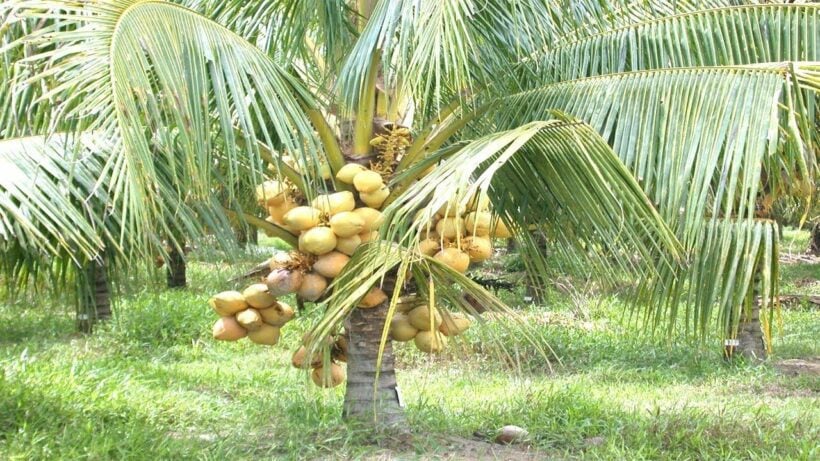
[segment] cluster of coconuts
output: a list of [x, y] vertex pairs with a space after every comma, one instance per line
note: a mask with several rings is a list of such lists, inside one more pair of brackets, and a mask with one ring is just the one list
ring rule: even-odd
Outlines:
[[459, 335], [468, 329], [473, 321], [466, 315], [461, 313], [444, 311], [436, 307], [432, 307], [427, 303], [421, 303], [414, 297], [400, 299], [390, 325], [390, 335], [393, 340], [401, 342], [413, 341], [416, 347], [421, 351], [427, 353], [438, 353], [445, 349], [448, 343], [448, 338]]
[[212, 332], [214, 339], [228, 341], [236, 341], [247, 336], [249, 340], [257, 344], [266, 345], [274, 345], [278, 343], [280, 332], [280, 328], [294, 317], [294, 310], [287, 304], [277, 301], [276, 297], [271, 295], [266, 284], [257, 283], [249, 286], [243, 292], [233, 291], [227, 291], [216, 294], [210, 299], [209, 303], [213, 309], [220, 317], [213, 326]]
[[312, 369], [310, 376], [314, 384], [320, 387], [329, 388], [336, 387], [345, 381], [346, 376], [344, 368], [339, 363], [346, 363], [348, 347], [347, 337], [343, 333], [337, 336], [335, 340], [331, 337], [327, 337], [323, 346], [329, 346], [331, 352], [329, 362], [325, 363], [322, 355], [320, 351], [314, 351], [308, 360], [308, 350], [305, 345], [308, 343], [307, 337], [303, 337], [303, 345], [293, 354], [291, 362], [294, 367], [298, 369]]

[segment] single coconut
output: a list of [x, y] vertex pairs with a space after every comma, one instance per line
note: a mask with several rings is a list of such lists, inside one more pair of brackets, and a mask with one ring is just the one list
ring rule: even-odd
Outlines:
[[489, 235], [492, 222], [492, 217], [490, 213], [481, 211], [483, 212], [471, 212], [466, 216], [464, 224], [467, 232], [473, 235], [480, 236], [485, 236]]
[[210, 306], [222, 317], [231, 316], [245, 309], [247, 309], [248, 305], [241, 293], [237, 291], [224, 291], [213, 296], [209, 301]]
[[454, 240], [464, 234], [465, 229], [463, 220], [458, 217], [445, 217], [436, 224], [436, 232], [444, 238]]
[[267, 209], [269, 216], [275, 220], [278, 223], [284, 224], [284, 215], [291, 210], [297, 207], [299, 205], [290, 198], [286, 196], [282, 203], [272, 206], [268, 206]]
[[337, 237], [330, 227], [319, 226], [308, 230], [302, 233], [299, 238], [298, 243], [299, 250], [316, 255], [323, 255], [333, 250], [337, 243]]
[[321, 298], [327, 288], [328, 282], [323, 276], [315, 273], [306, 273], [303, 278], [302, 284], [297, 292], [297, 296], [305, 301], [314, 302]]
[[407, 296], [400, 296], [396, 305], [396, 311], [400, 313], [406, 313], [410, 311], [419, 305], [419, 298], [414, 295]]
[[349, 211], [345, 211], [332, 216], [329, 222], [330, 227], [337, 236], [345, 238], [357, 235], [364, 231], [365, 223], [361, 216]]
[[330, 194], [322, 195], [317, 196], [311, 203], [312, 206], [326, 214], [333, 215], [347, 211], [352, 211], [355, 207], [355, 198], [352, 192], [348, 191], [343, 191]]
[[267, 324], [263, 324], [258, 330], [248, 332], [248, 338], [255, 343], [265, 345], [276, 345], [278, 342], [280, 334], [280, 329], [276, 327]]
[[390, 331], [391, 336], [393, 340], [404, 342], [412, 340], [415, 337], [419, 330], [412, 325], [406, 314], [396, 313], [391, 320]]
[[362, 243], [366, 243], [372, 241], [378, 240], [379, 238], [379, 232], [377, 231], [372, 231], [368, 232], [364, 232], [361, 234], [359, 234], [360, 242]]
[[331, 279], [337, 277], [350, 259], [350, 257], [340, 252], [332, 251], [319, 257], [312, 267], [314, 271], [323, 276]]
[[299, 288], [303, 280], [303, 274], [299, 271], [293, 271], [285, 269], [277, 269], [272, 271], [266, 278], [266, 283], [270, 294], [274, 296], [284, 296], [296, 292]]
[[230, 341], [236, 341], [246, 336], [247, 332], [237, 321], [234, 317], [222, 317], [213, 324], [212, 332], [213, 336], [216, 340]]
[[450, 267], [454, 270], [461, 273], [465, 273], [469, 267], [470, 262], [470, 258], [468, 254], [456, 248], [446, 248], [438, 252], [434, 257], [436, 259]]
[[429, 306], [425, 304], [422, 305], [419, 305], [413, 309], [407, 314], [407, 318], [410, 324], [415, 328], [419, 330], [426, 331], [437, 330], [442, 322], [442, 317], [436, 308], [433, 309], [432, 321]]
[[368, 169], [364, 166], [359, 164], [353, 163], [348, 163], [343, 166], [336, 174], [336, 179], [343, 183], [348, 184], [353, 184], [354, 177], [358, 174]]
[[436, 330], [437, 331], [419, 331], [414, 340], [416, 347], [420, 350], [427, 353], [439, 353], [447, 346], [448, 338]]
[[468, 254], [471, 262], [475, 263], [485, 261], [491, 258], [493, 254], [492, 241], [487, 237], [481, 237], [474, 236], [470, 237], [467, 237], [462, 240], [461, 245], [462, 249]]
[[511, 238], [512, 234], [511, 232], [504, 222], [499, 219], [495, 219], [494, 226], [491, 234], [494, 238], [498, 238], [502, 239]]
[[463, 212], [463, 208], [458, 205], [458, 203], [453, 200], [451, 200], [440, 207], [436, 214], [442, 218], [449, 217], [456, 217], [460, 216]]
[[342, 367], [335, 363], [331, 363], [328, 370], [324, 367], [318, 367], [313, 370], [311, 374], [311, 379], [317, 386], [327, 388], [336, 387], [345, 381], [345, 373]]
[[237, 322], [244, 328], [250, 332], [255, 331], [259, 329], [265, 324], [260, 314], [256, 309], [250, 308], [238, 313], [236, 317]]
[[276, 297], [272, 295], [268, 292], [268, 286], [262, 282], [248, 286], [242, 293], [243, 297], [250, 306], [259, 309], [267, 308], [273, 305], [276, 301]]
[[287, 304], [282, 302], [279, 302], [272, 307], [258, 311], [264, 322], [270, 325], [279, 327], [284, 325], [294, 317], [295, 313], [292, 307]]
[[352, 256], [361, 243], [363, 241], [359, 235], [355, 235], [350, 237], [344, 238], [337, 238], [336, 250], [349, 256]]
[[472, 321], [463, 314], [455, 312], [443, 315], [443, 321], [438, 330], [443, 334], [449, 337], [459, 335], [468, 329], [471, 325]]
[[270, 180], [272, 181], [266, 181], [258, 186], [256, 189], [256, 197], [259, 204], [266, 206], [273, 206], [281, 204], [285, 199], [285, 191], [287, 190], [287, 186], [282, 182]]
[[307, 351], [306, 347], [302, 346], [292, 355], [292, 364], [295, 368], [300, 369], [313, 368], [321, 366], [322, 361], [322, 357], [320, 351], [314, 351], [311, 359], [309, 363], [306, 362], [307, 356]]
[[422, 254], [429, 256], [433, 256], [441, 250], [441, 245], [439, 240], [438, 240], [428, 238], [421, 241], [418, 246], [418, 251]]
[[390, 190], [386, 185], [372, 192], [361, 192], [359, 196], [362, 202], [364, 202], [367, 206], [375, 209], [379, 209], [383, 204], [389, 195], [390, 194]]
[[274, 270], [287, 267], [294, 263], [294, 259], [290, 252], [279, 251], [274, 253], [269, 263], [270, 270]]
[[364, 232], [377, 230], [381, 226], [384, 221], [384, 217], [382, 213], [374, 208], [362, 207], [352, 211], [364, 221]]
[[284, 224], [290, 228], [302, 231], [316, 227], [320, 224], [321, 211], [313, 207], [307, 206], [298, 206], [287, 212], [283, 217]]
[[374, 308], [385, 302], [388, 298], [384, 291], [377, 287], [373, 287], [359, 302], [358, 307], [366, 309], [370, 308]]
[[354, 175], [353, 184], [357, 191], [361, 193], [367, 193], [374, 192], [383, 187], [384, 185], [381, 175], [374, 171], [367, 170]]

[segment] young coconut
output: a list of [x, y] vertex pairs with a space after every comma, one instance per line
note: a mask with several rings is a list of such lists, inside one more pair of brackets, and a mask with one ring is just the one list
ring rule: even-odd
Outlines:
[[263, 321], [267, 324], [278, 327], [282, 326], [294, 318], [295, 313], [292, 307], [287, 304], [282, 302], [278, 302], [272, 307], [258, 311], [260, 316], [261, 316]]
[[314, 352], [311, 358], [310, 363], [306, 363], [307, 354], [307, 350], [305, 346], [301, 346], [292, 356], [292, 364], [295, 368], [299, 369], [314, 368], [321, 366], [322, 360], [322, 354], [318, 351]]
[[470, 236], [472, 237], [467, 237], [462, 240], [461, 245], [462, 249], [467, 253], [470, 259], [470, 262], [476, 263], [485, 261], [491, 258], [493, 254], [493, 250], [491, 240], [487, 237]]
[[247, 332], [237, 321], [234, 317], [222, 317], [214, 323], [212, 330], [212, 334], [215, 339], [226, 341], [236, 341], [246, 336]]
[[308, 230], [302, 233], [299, 238], [298, 243], [299, 250], [305, 252], [316, 255], [322, 255], [331, 251], [336, 247], [337, 241], [336, 236], [330, 227], [319, 226]]
[[488, 212], [471, 212], [466, 216], [464, 224], [467, 232], [476, 236], [485, 236], [489, 235], [492, 222], [492, 215]]
[[447, 239], [454, 240], [464, 235], [465, 228], [463, 220], [458, 217], [446, 217], [438, 222], [436, 225], [436, 232], [443, 237]]
[[360, 235], [355, 235], [350, 237], [344, 238], [337, 238], [337, 244], [335, 250], [350, 256], [354, 254], [356, 250], [362, 242]]
[[264, 325], [264, 321], [259, 313], [256, 309], [250, 308], [238, 313], [236, 316], [237, 321], [242, 327], [250, 332], [255, 331], [259, 329]]
[[365, 309], [374, 308], [385, 302], [388, 298], [384, 291], [377, 287], [373, 287], [358, 303], [358, 307]]
[[431, 317], [429, 306], [426, 304], [422, 304], [411, 310], [407, 315], [407, 319], [412, 326], [418, 330], [425, 331], [437, 330], [442, 322], [441, 314], [434, 308], [432, 318]]
[[305, 301], [314, 302], [321, 298], [327, 288], [328, 282], [323, 276], [315, 273], [306, 273], [303, 278], [302, 284], [297, 292], [297, 296]]
[[429, 256], [433, 256], [441, 250], [441, 244], [439, 240], [427, 238], [419, 242], [418, 247], [418, 251], [422, 254]]
[[396, 313], [391, 320], [390, 333], [393, 340], [404, 342], [412, 340], [415, 337], [419, 330], [412, 325], [406, 314]]
[[470, 262], [470, 258], [468, 254], [456, 248], [449, 247], [451, 248], [446, 248], [438, 252], [434, 257], [436, 259], [450, 267], [454, 270], [461, 273], [465, 273], [469, 267]]
[[458, 335], [464, 332], [471, 326], [472, 320], [463, 314], [456, 312], [454, 313], [449, 313], [443, 316], [443, 321], [439, 328], [439, 331], [446, 336], [450, 337]]
[[341, 272], [350, 259], [350, 257], [340, 252], [332, 251], [319, 257], [312, 267], [314, 271], [323, 276], [331, 279], [337, 277]]
[[247, 309], [248, 305], [242, 294], [237, 291], [224, 291], [213, 296], [209, 301], [209, 303], [216, 313], [223, 317], [231, 316], [243, 310]]
[[286, 269], [277, 269], [272, 271], [266, 278], [266, 283], [270, 294], [274, 296], [283, 296], [294, 293], [299, 289], [303, 280], [303, 273], [299, 271], [294, 271]]
[[421, 331], [415, 336], [414, 341], [417, 348], [422, 351], [428, 353], [440, 353], [447, 345], [448, 341], [447, 337], [437, 331]]
[[362, 202], [364, 202], [367, 206], [375, 209], [379, 209], [383, 204], [389, 195], [391, 190], [386, 186], [384, 186], [373, 192], [361, 192], [359, 196]]
[[362, 233], [365, 229], [365, 223], [361, 216], [349, 211], [345, 211], [334, 215], [330, 219], [329, 223], [330, 227], [338, 237], [347, 238]]
[[352, 211], [364, 221], [364, 232], [373, 231], [378, 229], [384, 221], [384, 217], [382, 213], [374, 208], [362, 207]]
[[352, 192], [348, 191], [343, 191], [330, 194], [322, 195], [317, 196], [311, 203], [312, 206], [320, 211], [329, 215], [333, 215], [347, 211], [352, 211], [355, 207], [355, 198]]
[[248, 286], [242, 293], [245, 300], [251, 307], [259, 309], [264, 309], [273, 305], [276, 301], [276, 297], [268, 292], [268, 286], [262, 282]]
[[324, 367], [318, 367], [313, 370], [311, 374], [311, 378], [314, 383], [315, 384], [320, 387], [329, 388], [336, 387], [345, 381], [345, 373], [342, 367], [335, 363], [330, 363], [328, 371], [326, 372]]
[[288, 227], [300, 231], [308, 230], [317, 226], [320, 224], [321, 210], [308, 206], [299, 206], [292, 209], [283, 215], [283, 222]]
[[262, 324], [258, 330], [248, 332], [248, 338], [255, 343], [265, 345], [276, 345], [278, 342], [280, 334], [280, 328], [266, 324]]
[[343, 166], [336, 174], [336, 179], [343, 183], [348, 184], [353, 184], [354, 177], [358, 174], [368, 169], [364, 166], [359, 164], [353, 163], [348, 163]]
[[383, 180], [380, 174], [374, 171], [367, 170], [354, 175], [353, 184], [357, 191], [361, 193], [368, 193], [376, 191], [384, 186]]
[[270, 180], [272, 181], [266, 181], [256, 187], [256, 196], [258, 204], [265, 206], [275, 206], [284, 202], [287, 188], [286, 184], [276, 181]]

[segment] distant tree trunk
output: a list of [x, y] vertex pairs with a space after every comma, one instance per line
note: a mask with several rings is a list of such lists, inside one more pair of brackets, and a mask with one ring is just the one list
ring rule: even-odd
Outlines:
[[[166, 271], [167, 284], [168, 288], [183, 288], [187, 286], [187, 267], [184, 254], [175, 245], [171, 245], [169, 249], [169, 256]], [[179, 242], [181, 246], [185, 247], [183, 242]]]
[[100, 321], [104, 321], [111, 318], [111, 312], [110, 291], [104, 263], [98, 262], [89, 262], [85, 270], [85, 280], [86, 288], [80, 296], [80, 304], [78, 309], [76, 322], [78, 331], [85, 333], [91, 333], [95, 324]]
[[736, 337], [732, 337], [731, 332], [728, 336], [730, 342], [725, 347], [726, 358], [731, 358], [740, 357], [750, 360], [758, 361], [767, 359], [767, 350], [763, 333], [760, 321], [760, 279], [758, 274], [755, 278], [754, 299], [750, 310], [747, 314], [741, 310], [741, 316]]
[[811, 230], [809, 248], [809, 252], [814, 255], [820, 256], [820, 221], [814, 223]]

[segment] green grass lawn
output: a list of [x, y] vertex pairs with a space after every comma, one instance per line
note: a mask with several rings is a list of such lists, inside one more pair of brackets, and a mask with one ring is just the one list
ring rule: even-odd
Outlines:
[[[805, 304], [784, 309], [772, 360], [761, 366], [723, 362], [716, 339], [700, 343], [647, 339], [622, 319], [623, 305], [613, 298], [601, 296], [576, 305], [555, 294], [548, 306], [526, 307], [522, 311], [561, 360], [548, 363], [536, 347], [521, 340], [515, 326], [504, 328], [496, 321], [474, 327], [446, 355], [430, 360], [411, 347], [398, 346], [399, 378], [415, 440], [389, 449], [372, 444], [364, 430], [346, 427], [340, 419], [343, 387], [324, 392], [309, 384], [306, 375], [290, 367], [290, 353], [317, 313], [308, 313], [288, 324], [278, 347], [260, 347], [248, 342], [218, 343], [210, 339], [210, 327], [215, 318], [205, 302], [211, 293], [229, 288], [226, 280], [252, 264], [255, 255], [247, 255], [234, 267], [221, 262], [219, 254], [198, 253], [189, 270], [190, 289], [173, 292], [135, 281], [136, 288], [117, 307], [116, 319], [89, 338], [73, 334], [72, 313], [59, 303], [24, 300], [0, 308], [0, 460], [57, 459], [309, 459], [469, 457], [458, 440], [490, 437], [496, 428], [513, 423], [530, 431], [530, 458], [651, 459], [818, 459], [820, 455], [820, 379], [817, 375], [785, 373], [777, 365], [782, 359], [819, 358], [820, 312]], [[785, 277], [818, 277], [817, 268], [798, 266], [783, 272]], [[492, 339], [500, 339], [510, 346], [506, 354], [493, 353]], [[508, 451], [497, 455], [505, 459], [522, 459], [526, 453]]]

